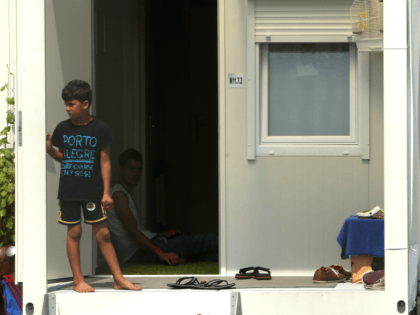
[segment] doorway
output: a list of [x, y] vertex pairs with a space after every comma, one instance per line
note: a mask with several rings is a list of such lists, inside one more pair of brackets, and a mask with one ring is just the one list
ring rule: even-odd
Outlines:
[[191, 1], [150, 0], [138, 1], [95, 0], [95, 78], [94, 83], [96, 116], [111, 126], [116, 142], [111, 149], [112, 171], [112, 185], [118, 181], [118, 156], [125, 149], [134, 148], [143, 153], [144, 164], [142, 179], [134, 193], [147, 228], [155, 232], [162, 232], [172, 229], [180, 229], [183, 234], [219, 233], [218, 202], [218, 81], [217, 40], [217, 0]]

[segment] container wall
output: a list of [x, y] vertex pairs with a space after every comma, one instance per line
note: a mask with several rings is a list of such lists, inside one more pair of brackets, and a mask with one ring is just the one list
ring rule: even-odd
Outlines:
[[[224, 88], [226, 93], [226, 192], [227, 268], [228, 276], [236, 273], [238, 269], [247, 266], [263, 266], [271, 268], [273, 275], [312, 275], [317, 268], [334, 264], [344, 264], [346, 269], [350, 269], [350, 262], [340, 260], [341, 249], [336, 240], [338, 234], [345, 219], [349, 216], [376, 206], [383, 207], [383, 128], [382, 79], [382, 54], [371, 55], [371, 108], [370, 112], [371, 150], [371, 159], [365, 162], [359, 157], [306, 156], [292, 157], [257, 157], [255, 161], [247, 161], [247, 85], [242, 88]], [[225, 35], [226, 66], [225, 77], [230, 73], [247, 73], [247, 9], [245, 1], [233, 0], [225, 2]]]

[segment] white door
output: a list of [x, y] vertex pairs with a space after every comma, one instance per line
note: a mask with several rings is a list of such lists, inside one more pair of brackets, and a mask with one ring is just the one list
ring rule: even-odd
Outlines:
[[[22, 145], [18, 147], [17, 170], [18, 232], [19, 240], [22, 244], [18, 257], [18, 269], [22, 271], [25, 288], [35, 272], [30, 266], [35, 260], [39, 265], [38, 270], [45, 271], [47, 279], [54, 279], [72, 276], [66, 252], [66, 227], [58, 224], [58, 202], [57, 197], [60, 172], [60, 164], [45, 154], [45, 132], [52, 133], [59, 122], [68, 118], [61, 95], [62, 88], [72, 79], [82, 79], [94, 86], [92, 79], [92, 1], [80, 0], [39, 0], [33, 1], [21, 0], [22, 4], [16, 11], [18, 23], [22, 28], [17, 41], [17, 51], [18, 69], [17, 74], [18, 86], [17, 111], [22, 115]], [[92, 228], [84, 225], [80, 249], [82, 270], [84, 275], [92, 274]], [[44, 247], [46, 247], [46, 261], [44, 261]]]
[[[46, 2], [46, 129], [51, 135], [58, 123], [69, 118], [66, 112], [61, 95], [62, 88], [71, 80], [80, 79], [89, 82], [93, 89], [92, 74], [92, 20], [91, 1], [81, 0], [55, 0]], [[54, 279], [72, 276], [66, 252], [66, 239], [67, 227], [62, 225], [58, 224], [58, 207], [57, 192], [60, 173], [60, 164], [47, 155], [46, 165], [47, 169], [47, 192], [47, 275], [48, 279]], [[84, 276], [92, 273], [92, 227], [83, 223], [82, 227], [83, 231], [80, 249], [82, 269]]]

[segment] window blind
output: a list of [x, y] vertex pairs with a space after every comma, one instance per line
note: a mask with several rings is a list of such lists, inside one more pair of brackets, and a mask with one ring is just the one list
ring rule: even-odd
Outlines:
[[325, 0], [321, 1], [313, 0], [308, 0], [304, 1], [300, 0], [289, 1], [279, 0], [255, 0], [254, 22], [255, 28], [254, 30], [255, 42], [267, 42], [271, 41], [276, 42], [276, 37], [292, 36], [352, 36], [352, 21], [350, 13], [350, 6], [353, 4], [353, 0]]

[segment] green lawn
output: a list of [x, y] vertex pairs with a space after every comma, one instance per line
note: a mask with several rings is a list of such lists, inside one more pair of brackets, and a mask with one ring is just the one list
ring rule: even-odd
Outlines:
[[[197, 262], [195, 263], [188, 263], [183, 265], [173, 266], [169, 266], [161, 264], [139, 265], [132, 264], [130, 265], [121, 264], [122, 273], [126, 275], [162, 275], [185, 274], [219, 274], [219, 264], [216, 262]], [[108, 267], [101, 267], [96, 269], [96, 275], [109, 275], [111, 274]]]

